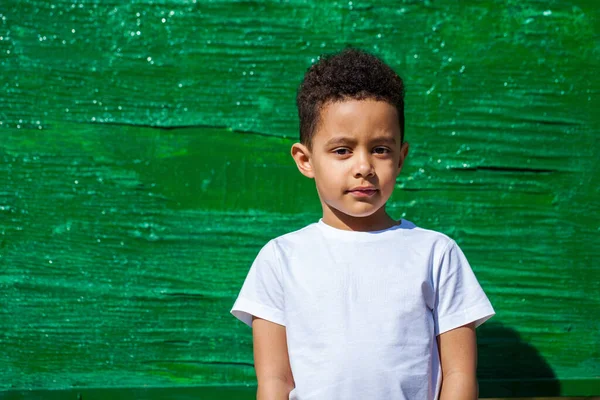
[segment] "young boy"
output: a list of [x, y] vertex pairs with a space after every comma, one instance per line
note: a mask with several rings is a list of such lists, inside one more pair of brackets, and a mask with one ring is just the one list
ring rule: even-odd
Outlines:
[[292, 146], [291, 153], [301, 173], [315, 181], [323, 212], [319, 221], [270, 241], [262, 248], [251, 267], [231, 313], [252, 328], [259, 400], [281, 399], [312, 400], [468, 400], [477, 398], [476, 364], [477, 360], [475, 328], [493, 315], [494, 311], [461, 250], [453, 240], [444, 234], [417, 227], [406, 219], [395, 220], [386, 213], [385, 205], [391, 194], [408, 152], [408, 144], [404, 139], [404, 91], [402, 79], [378, 58], [360, 50], [347, 49], [339, 53], [324, 57], [307, 71], [297, 96], [300, 124], [300, 142]]

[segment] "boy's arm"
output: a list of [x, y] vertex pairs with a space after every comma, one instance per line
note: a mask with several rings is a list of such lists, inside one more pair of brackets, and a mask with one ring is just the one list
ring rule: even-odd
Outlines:
[[289, 361], [286, 334], [286, 330], [284, 326], [259, 318], [253, 316], [252, 324], [254, 355], [254, 361], [258, 384], [257, 400], [287, 400], [290, 392], [295, 386]]
[[438, 336], [438, 346], [440, 354], [440, 359], [442, 371], [442, 385], [439, 400], [477, 400], [478, 396], [478, 385], [476, 376], [477, 364], [477, 350], [475, 329], [474, 322], [463, 326], [443, 333]]

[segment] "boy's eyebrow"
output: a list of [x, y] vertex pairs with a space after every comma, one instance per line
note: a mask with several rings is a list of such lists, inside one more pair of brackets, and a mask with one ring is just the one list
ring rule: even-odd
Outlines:
[[[346, 145], [356, 145], [357, 140], [349, 137], [340, 136], [329, 139], [325, 144], [325, 147], [330, 147]], [[370, 140], [371, 143], [381, 143], [388, 144], [394, 146], [396, 145], [396, 140], [394, 137], [386, 136], [379, 136]]]
[[382, 143], [389, 144], [395, 146], [396, 144], [396, 139], [393, 137], [385, 136], [381, 136], [372, 139], [371, 142], [376, 143]]
[[356, 140], [348, 137], [339, 136], [337, 137], [332, 138], [325, 143], [325, 147], [337, 146], [346, 145], [354, 145], [358, 142]]

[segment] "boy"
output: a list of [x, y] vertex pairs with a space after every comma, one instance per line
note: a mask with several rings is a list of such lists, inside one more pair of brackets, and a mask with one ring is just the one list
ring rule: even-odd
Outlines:
[[356, 49], [346, 49], [340, 53], [325, 57], [309, 68], [299, 89], [297, 100], [300, 122], [300, 142], [292, 146], [291, 153], [300, 172], [315, 181], [323, 212], [322, 219], [299, 230], [273, 239], [262, 248], [251, 267], [231, 313], [252, 327], [259, 400], [284, 399], [309, 400], [466, 400], [477, 399], [475, 328], [493, 315], [494, 310], [475, 277], [462, 251], [452, 239], [441, 233], [421, 228], [404, 219], [396, 221], [387, 214], [385, 208], [408, 152], [408, 144], [404, 140], [404, 90], [402, 81], [391, 68], [374, 56]]

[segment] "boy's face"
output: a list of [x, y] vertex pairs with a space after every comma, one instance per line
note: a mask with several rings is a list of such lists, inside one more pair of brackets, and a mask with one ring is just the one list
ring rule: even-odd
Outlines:
[[368, 99], [364, 100], [350, 100], [327, 103], [321, 110], [319, 123], [312, 141], [311, 149], [298, 143], [292, 147], [292, 154], [301, 172], [307, 177], [314, 178], [323, 209], [323, 220], [330, 225], [344, 229], [356, 229], [373, 230], [384, 229], [394, 222], [385, 212], [385, 204], [393, 192], [396, 180], [408, 151], [408, 143], [400, 144], [401, 135], [396, 108], [386, 102]]

